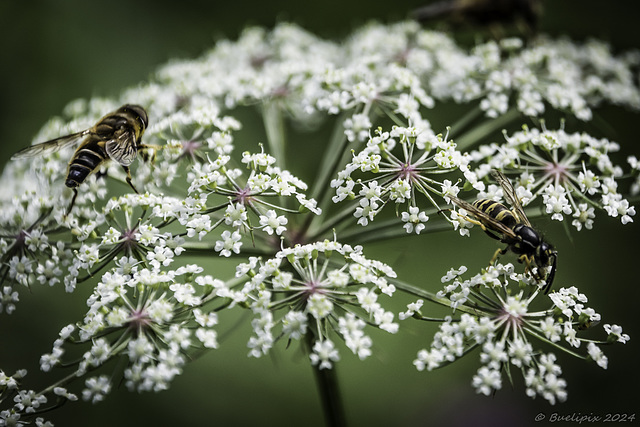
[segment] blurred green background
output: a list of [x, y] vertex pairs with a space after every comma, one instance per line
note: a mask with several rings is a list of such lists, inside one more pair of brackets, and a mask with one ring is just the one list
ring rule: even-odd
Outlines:
[[[338, 38], [371, 19], [394, 23], [425, 1], [380, 1], [330, 0], [310, 2], [295, 0], [246, 1], [131, 1], [35, 0], [31, 2], [0, 0], [0, 43], [3, 61], [0, 67], [0, 164], [4, 165], [11, 153], [28, 144], [41, 125], [73, 99], [115, 95], [124, 88], [146, 79], [157, 66], [172, 58], [193, 58], [212, 46], [218, 38], [235, 38], [246, 25], [272, 26], [279, 21], [292, 21], [325, 37]], [[351, 426], [475, 425], [479, 426], [544, 425], [533, 421], [537, 413], [580, 414], [632, 413], [640, 409], [638, 402], [640, 332], [638, 326], [638, 217], [636, 223], [622, 227], [618, 220], [599, 217], [594, 231], [567, 236], [562, 227], [548, 221], [538, 224], [560, 252], [557, 286], [578, 285], [607, 323], [619, 323], [632, 338], [628, 344], [605, 348], [610, 364], [608, 371], [558, 353], [568, 384], [569, 402], [552, 407], [541, 399], [527, 399], [521, 379], [512, 388], [508, 383], [492, 398], [476, 395], [470, 385], [472, 376], [478, 367], [477, 352], [448, 368], [429, 373], [418, 373], [411, 364], [418, 350], [429, 345], [433, 331], [408, 328], [397, 336], [374, 334], [374, 356], [362, 363], [344, 349], [337, 369]], [[221, 338], [222, 347], [191, 363], [166, 393], [140, 394], [117, 390], [103, 404], [69, 404], [46, 417], [60, 426], [281, 425], [323, 425], [323, 421], [312, 373], [305, 357], [294, 348], [277, 350], [273, 358], [246, 359], [249, 332], [246, 319], [237, 319], [242, 326]], [[62, 289], [37, 288], [23, 293], [16, 314], [0, 318], [0, 368], [9, 373], [24, 366], [30, 370], [27, 385], [38, 389], [38, 356], [48, 351], [60, 328], [83, 314], [86, 291], [64, 296]], [[436, 290], [445, 271], [452, 266], [487, 262], [478, 253], [491, 254], [496, 246], [490, 239], [475, 238], [464, 241], [442, 233], [369, 246], [365, 254], [383, 260], [402, 273], [404, 278]], [[598, 37], [611, 42], [617, 50], [640, 47], [636, 1], [567, 1], [545, 1], [541, 30], [552, 35], [568, 35], [575, 39]], [[636, 125], [639, 115], [609, 107], [597, 111], [616, 131], [610, 138], [621, 143], [625, 152], [640, 155]], [[433, 119], [446, 124], [446, 118]]]

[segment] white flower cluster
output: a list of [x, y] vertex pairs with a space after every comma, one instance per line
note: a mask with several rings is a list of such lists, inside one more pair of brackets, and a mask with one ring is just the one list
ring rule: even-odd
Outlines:
[[[154, 268], [169, 266], [193, 240], [203, 241], [216, 227], [226, 228], [212, 245], [215, 251], [224, 257], [240, 251], [243, 236], [250, 234], [255, 241], [258, 231], [265, 231], [264, 242], [273, 234], [282, 235], [286, 230], [287, 218], [276, 213], [292, 211], [269, 202], [269, 198], [294, 197], [302, 210], [320, 213], [314, 201], [305, 197], [306, 184], [288, 172], [272, 166], [273, 158], [263, 153], [253, 155], [245, 153], [242, 160], [251, 171], [249, 177], [242, 181], [242, 169], [231, 167], [230, 156], [221, 155], [214, 161], [194, 164], [187, 176], [191, 185], [185, 198], [164, 196], [151, 193], [126, 195], [108, 200], [102, 207], [83, 205], [84, 201], [76, 203], [73, 212], [67, 216], [62, 215], [63, 203], [59, 205], [36, 198], [31, 192], [15, 198], [12, 204], [3, 206], [0, 210], [8, 236], [0, 238], [0, 252], [3, 262], [1, 269], [6, 272], [6, 282], [27, 286], [34, 283], [53, 285], [63, 283], [69, 293], [74, 290], [78, 280], [84, 280], [106, 267], [109, 262], [124, 255], [130, 259], [129, 263], [137, 263], [141, 260]], [[18, 299], [15, 287], [6, 285], [2, 289], [1, 311], [12, 312]], [[59, 223], [70, 230], [71, 237], [52, 232], [59, 229]], [[252, 225], [250, 214], [258, 216], [259, 225]], [[272, 163], [264, 167], [259, 164], [263, 158]]]
[[[42, 356], [40, 361], [42, 370], [48, 371], [64, 362], [65, 348], [69, 343], [90, 343], [90, 348], [85, 352], [77, 369], [78, 375], [82, 375], [117, 357], [124, 357], [128, 362], [124, 373], [125, 383], [129, 389], [140, 391], [158, 391], [167, 389], [173, 378], [182, 372], [182, 368], [187, 361], [186, 352], [198, 348], [217, 348], [217, 334], [213, 327], [219, 322], [216, 312], [202, 309], [204, 304], [227, 292], [225, 283], [202, 273], [203, 268], [190, 264], [174, 270], [164, 270], [157, 266], [146, 268], [125, 258], [118, 261], [118, 267], [105, 273], [88, 300], [89, 310], [81, 323], [64, 326], [51, 352]], [[87, 400], [89, 394], [94, 402], [108, 392], [111, 383], [108, 377], [100, 377], [86, 380], [94, 385], [88, 386], [83, 395]], [[91, 391], [99, 385], [102, 392]]]
[[[406, 231], [420, 233], [429, 219], [425, 212], [421, 211], [416, 197], [417, 193], [423, 194], [434, 208], [440, 209], [430, 193], [445, 197], [450, 194], [456, 195], [459, 189], [448, 180], [441, 182], [432, 178], [433, 175], [460, 170], [466, 173], [470, 158], [457, 150], [454, 142], [441, 135], [434, 135], [430, 128], [394, 126], [390, 132], [384, 132], [380, 127], [376, 131], [376, 135], [369, 138], [365, 148], [353, 156], [353, 160], [331, 181], [331, 187], [336, 188], [336, 194], [332, 199], [335, 204], [346, 199], [357, 199], [358, 203], [354, 213], [360, 225], [365, 226], [369, 224], [388, 202], [392, 202], [397, 206], [407, 205], [406, 211], [402, 211], [401, 215]], [[373, 174], [373, 178], [366, 177]]]
[[264, 261], [253, 256], [248, 263], [237, 266], [237, 276], [250, 278], [241, 290], [232, 295], [235, 302], [249, 305], [254, 315], [253, 324], [254, 334], [249, 341], [250, 356], [259, 357], [268, 353], [277, 339], [298, 340], [313, 331], [315, 338], [311, 362], [321, 368], [329, 368], [340, 358], [332, 339], [332, 331], [337, 332], [349, 349], [362, 360], [371, 355], [372, 340], [364, 331], [365, 325], [372, 325], [391, 333], [397, 332], [398, 324], [393, 321], [394, 314], [384, 309], [379, 301], [380, 292], [392, 297], [396, 288], [387, 280], [396, 276], [393, 270], [381, 262], [364, 258], [361, 247], [353, 247], [332, 241], [324, 241], [281, 250], [274, 258]]
[[589, 120], [592, 116], [591, 106], [605, 99], [617, 104], [629, 106], [636, 109], [640, 107], [640, 98], [637, 90], [627, 90], [633, 86], [633, 67], [636, 61], [634, 56], [614, 57], [609, 46], [599, 41], [589, 41], [582, 46], [563, 40], [557, 41], [541, 38], [526, 46], [520, 40], [508, 39], [498, 42], [489, 42], [477, 46], [468, 54], [455, 48], [435, 54], [436, 64], [434, 75], [431, 79], [431, 92], [436, 93], [439, 98], [449, 97], [459, 102], [482, 99], [480, 106], [490, 118], [506, 113], [511, 100], [520, 112], [528, 116], [539, 116], [545, 112], [545, 101], [553, 108], [570, 112], [581, 120]]
[[[53, 424], [38, 416], [34, 421], [31, 417], [36, 415], [40, 415], [45, 406], [48, 402], [48, 398], [43, 393], [39, 393], [33, 390], [28, 390], [20, 389], [21, 383], [27, 374], [26, 370], [22, 369], [17, 371], [11, 376], [6, 375], [4, 371], [0, 370], [0, 400], [5, 401], [10, 401], [14, 404], [11, 408], [0, 411], [0, 425], [5, 426], [20, 426], [32, 423], [27, 420], [33, 420], [35, 425], [39, 427], [53, 427]], [[53, 393], [56, 397], [74, 401], [78, 399], [76, 395], [69, 393], [64, 387], [53, 387]]]
[[[534, 349], [530, 338], [549, 343], [566, 351], [574, 353], [561, 345], [563, 340], [570, 348], [579, 348], [582, 342], [586, 342], [588, 356], [602, 368], [607, 369], [607, 359], [597, 345], [612, 341], [626, 342], [629, 338], [617, 325], [603, 327], [609, 338], [599, 343], [577, 336], [580, 331], [596, 325], [600, 320], [600, 315], [584, 305], [588, 299], [574, 287], [561, 289], [548, 295], [553, 303], [549, 309], [542, 311], [531, 311], [532, 301], [540, 294], [537, 287], [533, 291], [517, 290], [524, 283], [522, 275], [514, 274], [512, 265], [498, 264], [469, 279], [463, 279], [462, 275], [467, 271], [466, 267], [450, 270], [441, 280], [448, 285], [436, 296], [448, 299], [455, 312], [463, 312], [458, 318], [446, 317], [434, 337], [430, 349], [419, 350], [414, 364], [418, 370], [432, 370], [454, 361], [476, 348], [481, 348], [480, 359], [481, 365], [473, 379], [473, 385], [478, 392], [488, 395], [502, 388], [502, 373], [513, 365], [522, 371], [527, 389], [526, 394], [531, 397], [541, 396], [553, 404], [566, 399], [566, 382], [559, 376], [562, 372], [553, 353], [542, 353]], [[401, 318], [415, 317], [419, 319], [422, 301], [408, 305], [408, 312], [402, 313]]]
[[[531, 203], [535, 199], [541, 196], [547, 214], [553, 219], [562, 221], [566, 215], [574, 218], [572, 224], [578, 229], [592, 229], [596, 206], [612, 217], [620, 217], [622, 223], [626, 224], [633, 221], [635, 210], [618, 190], [618, 180], [623, 174], [623, 169], [611, 159], [610, 154], [619, 151], [620, 145], [605, 138], [597, 139], [585, 133], [567, 133], [563, 130], [531, 129], [525, 127], [523, 131], [518, 132], [506, 137], [506, 142], [501, 144], [495, 143], [481, 146], [470, 154], [477, 165], [474, 170], [476, 177], [482, 178], [488, 175], [491, 169], [498, 169], [513, 176], [517, 191], [524, 206]], [[478, 195], [484, 198], [500, 198], [499, 187], [491, 185]]]

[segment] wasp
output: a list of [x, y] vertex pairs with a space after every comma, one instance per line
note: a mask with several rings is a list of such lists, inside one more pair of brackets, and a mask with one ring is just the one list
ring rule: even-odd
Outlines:
[[463, 209], [476, 219], [466, 219], [478, 225], [491, 237], [508, 245], [503, 249], [498, 249], [492, 258], [491, 263], [495, 262], [499, 254], [504, 255], [510, 250], [519, 256], [519, 261], [525, 264], [527, 272], [532, 272], [532, 267], [536, 266], [537, 270], [534, 276], [537, 280], [542, 280], [540, 272], [550, 266], [551, 268], [546, 278], [546, 284], [544, 288], [545, 295], [549, 292], [555, 276], [557, 261], [557, 253], [550, 244], [546, 242], [530, 223], [511, 183], [501, 171], [492, 170], [492, 175], [498, 184], [502, 187], [505, 198], [511, 206], [511, 210], [499, 202], [488, 199], [478, 199], [471, 204], [454, 196], [449, 196], [455, 205]]
[[73, 208], [78, 192], [77, 188], [106, 161], [112, 160], [120, 164], [126, 173], [126, 181], [133, 190], [138, 193], [132, 182], [129, 166], [135, 159], [139, 150], [156, 148], [141, 144], [141, 138], [148, 125], [148, 116], [144, 108], [138, 105], [127, 104], [101, 118], [95, 125], [88, 129], [31, 146], [15, 153], [12, 158], [34, 157], [45, 153], [59, 150], [80, 143], [68, 165], [65, 185], [72, 189], [74, 193], [67, 214]]

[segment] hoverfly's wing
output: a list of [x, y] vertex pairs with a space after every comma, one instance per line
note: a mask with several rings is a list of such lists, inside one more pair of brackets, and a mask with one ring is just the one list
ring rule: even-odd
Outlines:
[[485, 227], [496, 232], [501, 233], [506, 236], [513, 239], [518, 239], [518, 237], [513, 230], [476, 207], [469, 203], [455, 196], [448, 196], [454, 204], [463, 209], [473, 216], [478, 221]]
[[112, 138], [105, 142], [105, 149], [108, 156], [113, 160], [123, 166], [129, 166], [135, 159], [137, 155], [137, 144], [132, 133], [124, 131], [125, 132], [118, 133]]
[[512, 208], [514, 214], [516, 215], [519, 222], [531, 228], [531, 224], [528, 219], [517, 195], [515, 189], [507, 177], [501, 172], [495, 169], [492, 169], [491, 173], [496, 182], [502, 187], [505, 198]]
[[32, 157], [38, 156], [48, 152], [54, 152], [67, 147], [75, 145], [85, 136], [90, 133], [89, 129], [83, 131], [57, 138], [25, 148], [15, 153], [11, 158], [14, 159]]

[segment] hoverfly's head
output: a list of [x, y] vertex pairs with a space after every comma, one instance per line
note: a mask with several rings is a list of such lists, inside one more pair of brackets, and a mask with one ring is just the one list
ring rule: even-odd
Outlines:
[[132, 104], [128, 104], [120, 108], [123, 110], [132, 112], [136, 117], [139, 122], [142, 126], [142, 130], [145, 130], [148, 126], [148, 116], [146, 111], [142, 106]]

